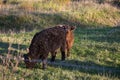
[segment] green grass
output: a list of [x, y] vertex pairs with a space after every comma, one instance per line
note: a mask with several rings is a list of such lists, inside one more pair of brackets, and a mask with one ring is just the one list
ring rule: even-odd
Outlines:
[[[103, 67], [116, 70], [120, 70], [120, 47], [119, 34], [115, 33], [116, 34], [108, 35], [112, 33], [109, 33], [109, 32], [115, 28], [82, 28], [78, 27], [75, 31], [75, 42], [73, 47], [71, 51], [71, 55], [66, 61], [67, 63], [75, 65], [78, 64], [89, 68], [90, 67], [92, 66], [98, 68], [98, 67], [102, 68]], [[20, 79], [23, 78], [30, 80], [37, 79], [42, 79], [55, 80], [59, 79], [60, 80], [65, 79], [69, 80], [76, 79], [81, 79], [85, 80], [87, 79], [96, 80], [103, 79], [114, 80], [119, 79], [118, 76], [120, 74], [119, 72], [115, 72], [101, 71], [97, 70], [85, 69], [69, 68], [63, 66], [63, 67], [59, 65], [60, 66], [49, 66], [48, 64], [48, 68], [44, 71], [45, 70], [41, 70], [41, 65], [39, 64], [36, 69], [30, 70], [25, 68], [25, 64], [22, 62], [18, 67], [17, 71], [8, 71], [12, 69], [8, 69], [7, 67], [8, 73], [5, 73], [6, 76], [10, 76], [12, 80], [12, 78]], [[12, 46], [11, 53], [16, 54], [18, 54], [18, 43], [20, 48], [20, 50], [19, 48], [21, 54], [26, 53], [27, 53], [26, 48], [28, 48], [30, 41], [33, 36], [37, 31], [32, 31], [34, 32], [27, 32], [21, 33], [15, 34], [17, 33], [9, 34], [2, 34], [0, 35], [1, 43], [2, 46], [1, 47], [2, 54], [6, 54], [7, 52], [7, 49], [9, 45], [9, 43], [12, 43]], [[60, 53], [57, 54], [57, 59], [60, 59]], [[14, 74], [9, 74], [11, 72]], [[115, 37], [114, 36], [119, 36], [117, 37], [113, 38]], [[119, 30], [119, 26], [118, 29], [116, 30]], [[4, 51], [5, 49], [6, 51]], [[24, 74], [26, 75], [23, 75]]]
[[[9, 50], [10, 50], [10, 52], [13, 56], [17, 56], [19, 54], [23, 54], [27, 53], [27, 48], [29, 47], [31, 40], [35, 33], [44, 29], [47, 28], [60, 24], [65, 24], [74, 25], [77, 27], [74, 33], [75, 33], [75, 42], [73, 48], [71, 49], [71, 53], [70, 57], [66, 59], [65, 63], [76, 65], [85, 66], [82, 68], [67, 67], [59, 65], [58, 66], [52, 65], [48, 65], [48, 67], [45, 71], [41, 69], [41, 64], [36, 64], [37, 68], [30, 70], [32, 69], [26, 69], [23, 61], [19, 64], [17, 69], [13, 67], [9, 66], [8, 67], [4, 66], [0, 61], [0, 80], [3, 80], [3, 78], [11, 80], [44, 80], [119, 80], [120, 70], [120, 30], [119, 25], [120, 17], [120, 10], [112, 6], [107, 4], [101, 5], [99, 5], [95, 3], [89, 3], [85, 4], [81, 3], [71, 2], [67, 0], [69, 2], [62, 3], [62, 2], [58, 5], [57, 3], [53, 3], [53, 0], [49, 1], [51, 2], [45, 1], [34, 2], [26, 3], [12, 0], [7, 3], [8, 7], [4, 10], [3, 10], [0, 16], [0, 55], [2, 55], [6, 56]], [[58, 52], [56, 60], [57, 63], [61, 62], [60, 59], [60, 52]], [[12, 63], [15, 63], [14, 59]], [[90, 67], [95, 67], [91, 69]], [[101, 70], [98, 69], [103, 69]]]

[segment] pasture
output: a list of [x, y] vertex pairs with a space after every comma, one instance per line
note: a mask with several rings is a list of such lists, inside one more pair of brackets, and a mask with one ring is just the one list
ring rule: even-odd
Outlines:
[[[100, 5], [96, 3], [86, 3], [86, 4], [79, 2], [72, 2], [69, 0], [64, 1], [66, 2], [60, 2], [60, 5], [56, 2], [51, 1], [47, 1], [39, 0], [39, 2], [27, 2], [16, 0], [9, 0], [9, 2], [5, 5], [4, 6], [1, 2], [0, 13], [0, 57], [2, 56], [16, 58], [13, 60], [6, 60], [4, 57], [0, 58], [0, 80], [119, 80], [120, 78], [120, 23], [120, 9], [108, 4], [104, 4]], [[71, 55], [63, 62], [59, 61], [61, 56], [59, 50], [55, 62], [59, 64], [57, 65], [48, 64], [48, 66], [46, 70], [42, 70], [41, 67], [41, 63], [38, 63], [34, 69], [29, 69], [25, 68], [25, 65], [23, 61], [19, 61], [19, 57], [22, 57], [22, 55], [27, 53], [27, 48], [29, 47], [31, 40], [35, 33], [47, 28], [52, 27], [59, 24], [65, 24], [74, 25], [78, 28], [74, 31], [75, 37], [75, 41], [73, 46], [71, 50]], [[60, 65], [62, 64], [66, 64], [69, 66]], [[48, 60], [49, 62], [50, 56], [50, 55], [49, 55]]]

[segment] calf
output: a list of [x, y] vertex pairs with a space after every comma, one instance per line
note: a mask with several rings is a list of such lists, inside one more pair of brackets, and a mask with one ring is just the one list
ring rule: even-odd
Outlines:
[[74, 40], [73, 37], [74, 39], [73, 34], [73, 30], [76, 28], [73, 26], [63, 25], [60, 25], [50, 28], [44, 30], [38, 33], [36, 33], [31, 42], [29, 49], [29, 53], [24, 55], [24, 56], [26, 67], [31, 68], [33, 68], [36, 63], [36, 62], [31, 61], [31, 60], [40, 59], [42, 60], [42, 68], [45, 69], [46, 67], [47, 59], [49, 52], [50, 52], [52, 56], [51, 61], [54, 61], [54, 59], [55, 61], [56, 51], [59, 47], [61, 51], [61, 60], [65, 60], [66, 55], [65, 54], [66, 48], [68, 52], [67, 51], [67, 55], [69, 55], [69, 51], [72, 46]]

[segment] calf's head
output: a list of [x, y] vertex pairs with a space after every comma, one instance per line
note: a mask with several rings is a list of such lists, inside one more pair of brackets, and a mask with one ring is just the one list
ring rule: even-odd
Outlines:
[[24, 54], [23, 57], [24, 57], [24, 61], [26, 65], [26, 68], [33, 68], [35, 65], [34, 66], [35, 62], [31, 61], [28, 55], [29, 54]]

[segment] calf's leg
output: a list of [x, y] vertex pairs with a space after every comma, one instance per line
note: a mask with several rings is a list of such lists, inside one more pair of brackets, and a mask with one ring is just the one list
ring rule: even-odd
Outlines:
[[58, 52], [55, 51], [51, 52], [51, 62], [54, 62], [55, 60], [55, 58], [57, 53]]
[[61, 47], [60, 51], [61, 49], [61, 60], [64, 61], [66, 56], [65, 55], [65, 48], [63, 47]]
[[46, 69], [47, 67], [47, 60], [48, 54], [47, 54], [43, 56], [42, 59], [42, 69]]

